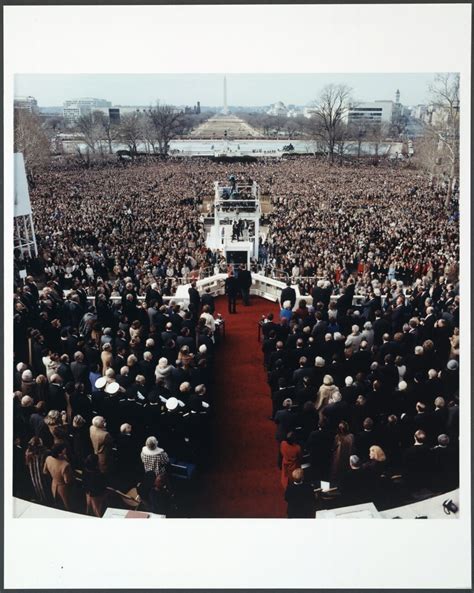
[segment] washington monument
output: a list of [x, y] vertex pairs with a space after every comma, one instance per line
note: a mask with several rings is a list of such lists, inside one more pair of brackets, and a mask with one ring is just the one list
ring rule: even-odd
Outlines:
[[227, 103], [227, 84], [226, 77], [224, 74], [223, 87], [223, 105], [222, 114], [224, 115], [228, 115], [229, 111]]

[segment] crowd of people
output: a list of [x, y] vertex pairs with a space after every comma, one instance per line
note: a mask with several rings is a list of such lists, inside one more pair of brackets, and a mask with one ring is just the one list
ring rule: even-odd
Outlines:
[[[424, 173], [404, 165], [331, 167], [314, 156], [298, 160], [234, 163], [232, 167], [233, 176], [242, 183], [258, 182], [263, 198], [270, 199], [272, 206], [256, 266], [269, 275], [282, 274], [301, 284], [301, 289], [308, 291], [315, 278], [326, 278], [338, 284], [354, 271], [359, 275], [358, 290], [363, 290], [374, 277], [402, 280], [406, 285], [423, 276], [432, 281], [443, 274], [451, 283], [458, 277], [459, 237], [456, 203], [446, 209], [444, 196], [440, 196]], [[17, 268], [26, 266], [28, 273], [44, 275], [48, 279], [58, 278], [63, 288], [70, 288], [77, 278], [92, 293], [97, 282], [110, 281], [113, 289], [128, 275], [143, 293], [153, 283], [158, 282], [163, 294], [173, 294], [179, 280], [187, 281], [225, 270], [225, 261], [221, 253], [207, 248], [203, 201], [213, 201], [214, 180], [226, 181], [229, 176], [229, 165], [193, 158], [155, 162], [141, 161], [131, 164], [110, 163], [106, 166], [86, 169], [73, 161], [53, 163], [36, 174], [31, 198], [40, 257], [22, 262], [18, 253]]]
[[[299, 471], [305, 454], [311, 458], [311, 479], [342, 484], [350, 468], [364, 476], [398, 469], [425, 487], [443, 475], [450, 486], [456, 482], [458, 425], [459, 289], [459, 233], [456, 204], [447, 205], [423, 173], [404, 165], [353, 165], [333, 168], [314, 156], [293, 160], [269, 160], [253, 163], [221, 164], [202, 158], [122, 162], [86, 167], [74, 159], [58, 159], [36, 172], [30, 191], [38, 249], [38, 258], [15, 252], [14, 335], [14, 429], [17, 491], [27, 488], [34, 499], [73, 508], [79, 504], [71, 495], [80, 471], [90, 513], [100, 514], [107, 485], [124, 491], [140, 483], [144, 497], [162, 501], [171, 497], [170, 462], [178, 459], [199, 464], [206, 458], [208, 423], [212, 407], [212, 365], [217, 333], [211, 302], [202, 303], [195, 287], [188, 311], [162, 298], [173, 295], [178, 282], [190, 282], [228, 267], [223, 255], [206, 247], [203, 203], [213, 199], [214, 181], [228, 179], [230, 173], [246, 184], [255, 181], [272, 206], [254, 267], [270, 275], [281, 274], [299, 284], [301, 293], [312, 296], [313, 307], [301, 302], [296, 310], [291, 292], [283, 298], [281, 319], [264, 322], [264, 356], [270, 384], [285, 488], [307, 483]], [[235, 286], [226, 283], [230, 312], [235, 311]], [[245, 277], [244, 302], [248, 302], [248, 281]]]
[[[311, 292], [311, 305], [304, 298], [296, 303], [296, 293], [289, 281], [281, 296], [281, 311], [279, 320], [271, 314], [261, 321], [263, 336], [262, 348], [272, 404], [272, 419], [275, 423], [282, 485], [285, 489], [289, 517], [314, 516], [315, 504], [314, 492], [327, 482], [325, 489], [337, 489], [339, 506], [375, 501], [383, 509], [394, 505], [395, 496], [407, 503], [421, 496], [456, 489], [459, 484], [459, 297], [455, 286], [442, 277], [437, 284], [425, 287], [420, 284], [409, 294], [400, 282], [393, 281], [383, 301], [380, 294], [369, 296], [358, 305], [354, 304], [355, 278], [350, 275], [337, 299], [330, 281], [317, 281]], [[304, 478], [301, 468], [307, 466]]]
[[[277, 175], [272, 181], [276, 186], [272, 195], [273, 208], [265, 251], [265, 261], [294, 280], [302, 278], [301, 284], [309, 287], [314, 277], [332, 280], [337, 285], [351, 273], [358, 275], [358, 291], [366, 288], [373, 278], [402, 280], [408, 286], [416, 279], [426, 277], [430, 282], [442, 275], [450, 282], [455, 282], [458, 276], [459, 234], [455, 203], [447, 210], [444, 197], [432, 188], [428, 177], [421, 171], [395, 167], [326, 168], [321, 165], [316, 176], [312, 171], [314, 165], [308, 160], [299, 167], [285, 171], [284, 181]], [[303, 282], [309, 276], [310, 282]]]
[[15, 296], [15, 355], [13, 407], [14, 433], [14, 493], [18, 496], [67, 510], [102, 515], [111, 492], [127, 493], [133, 491], [133, 500], [153, 512], [170, 516], [179, 512], [173, 499], [173, 467], [177, 465], [191, 472], [206, 465], [210, 443], [209, 423], [212, 413], [214, 353], [219, 337], [219, 322], [211, 315], [212, 295], [202, 307], [199, 294], [194, 287], [190, 289], [191, 304], [184, 312], [171, 301], [166, 304], [158, 290], [152, 288], [143, 302], [138, 301], [136, 288], [127, 277], [120, 301], [113, 303], [106, 289], [100, 290], [94, 300], [89, 300], [81, 286], [65, 295], [53, 282], [39, 289], [32, 276], [28, 276], [21, 294]]

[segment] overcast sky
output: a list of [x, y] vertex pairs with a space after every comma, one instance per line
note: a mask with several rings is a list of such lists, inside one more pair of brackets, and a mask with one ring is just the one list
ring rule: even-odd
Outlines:
[[[59, 106], [67, 99], [82, 97], [92, 97], [109, 100], [116, 105], [150, 105], [158, 101], [179, 105], [193, 105], [199, 100], [202, 105], [221, 106], [223, 101], [223, 74], [178, 74], [174, 75], [146, 74], [20, 74], [15, 77], [15, 96], [31, 95], [36, 98], [40, 107]], [[401, 92], [401, 104], [414, 105], [427, 102], [428, 84], [434, 80], [434, 73], [352, 74], [227, 74], [228, 104], [237, 106], [266, 105], [279, 101], [289, 104], [305, 105], [314, 100], [323, 86], [330, 83], [344, 83], [352, 87], [354, 101], [393, 100], [397, 87]]]

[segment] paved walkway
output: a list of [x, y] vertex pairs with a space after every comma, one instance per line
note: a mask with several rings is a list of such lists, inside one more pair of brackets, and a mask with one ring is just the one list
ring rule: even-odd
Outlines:
[[202, 138], [214, 138], [219, 139], [223, 137], [226, 130], [227, 132], [227, 137], [235, 139], [253, 137], [258, 137], [261, 135], [258, 130], [252, 127], [246, 122], [235, 115], [227, 115], [217, 114], [202, 124], [191, 133], [191, 137]]

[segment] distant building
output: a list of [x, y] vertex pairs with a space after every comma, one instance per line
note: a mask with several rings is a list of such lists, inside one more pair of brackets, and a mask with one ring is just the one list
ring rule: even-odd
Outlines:
[[284, 103], [280, 101], [276, 103], [272, 104], [266, 113], [269, 115], [274, 116], [287, 116], [288, 110]]
[[413, 106], [411, 110], [411, 117], [416, 118], [414, 119], [422, 120], [426, 114], [427, 106], [423, 104], [418, 104], [420, 105]]
[[14, 109], [20, 109], [28, 111], [31, 113], [38, 113], [39, 111], [37, 100], [33, 96], [28, 96], [24, 97], [14, 97]]
[[47, 107], [39, 107], [39, 113], [43, 115], [52, 116], [61, 116], [62, 118], [63, 112], [63, 107], [61, 106], [51, 106]]
[[392, 123], [394, 116], [394, 101], [379, 101], [360, 103], [349, 108], [347, 115], [347, 124], [367, 123], [372, 124]]
[[81, 116], [92, 114], [91, 113], [95, 110], [112, 107], [112, 103], [103, 99], [89, 98], [80, 98], [78, 99], [68, 100], [63, 103], [63, 114], [66, 124], [73, 124], [77, 122]]
[[[424, 123], [429, 124], [435, 126], [443, 126], [450, 122], [451, 115], [451, 111], [447, 106], [430, 104], [426, 106], [421, 118]], [[455, 110], [459, 110], [459, 105], [453, 107]]]
[[397, 88], [395, 95], [395, 101], [387, 100], [381, 100], [370, 102], [360, 103], [356, 105], [350, 106], [347, 116], [347, 121], [349, 124], [366, 123], [372, 124], [376, 123], [383, 124], [399, 124], [402, 119], [409, 117], [409, 110], [400, 103], [400, 92]]
[[119, 116], [127, 115], [135, 113], [144, 113], [148, 112], [153, 108], [148, 105], [149, 106], [139, 106], [115, 105], [113, 109], [118, 110], [119, 114]]
[[[405, 113], [404, 108], [400, 102], [400, 91], [396, 90], [395, 101], [387, 100], [380, 100], [369, 102], [365, 102], [349, 105], [344, 118], [347, 124], [356, 124], [360, 123], [369, 124], [392, 124], [398, 121]], [[304, 108], [302, 114], [307, 118], [311, 118], [316, 112], [317, 108], [313, 105]]]
[[120, 110], [117, 108], [109, 108], [108, 111], [110, 124], [114, 124], [116, 125], [120, 124]]

